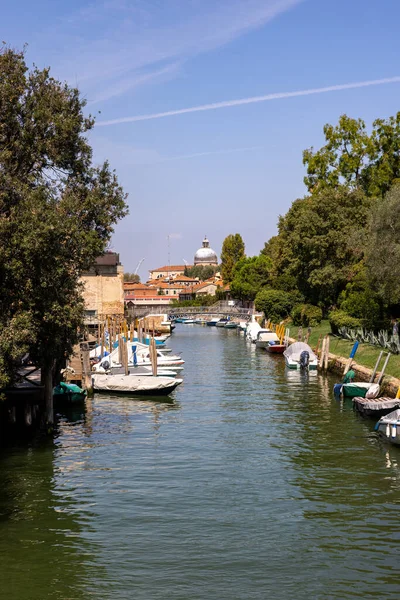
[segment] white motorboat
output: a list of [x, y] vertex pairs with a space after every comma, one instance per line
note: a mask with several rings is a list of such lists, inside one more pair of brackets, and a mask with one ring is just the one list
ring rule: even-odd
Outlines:
[[267, 348], [270, 342], [280, 342], [279, 338], [276, 333], [269, 329], [261, 329], [257, 332], [257, 336], [255, 342], [257, 348]]
[[[128, 345], [128, 366], [151, 366], [150, 353], [149, 346], [138, 343]], [[112, 353], [104, 357], [97, 363], [93, 367], [93, 371], [97, 373], [104, 373], [115, 367], [120, 367], [122, 366], [119, 360], [119, 352], [117, 347]], [[173, 367], [183, 365], [185, 361], [178, 355], [166, 355], [161, 351], [157, 349], [156, 351], [157, 357], [157, 367]], [[132, 346], [136, 348], [135, 354], [132, 349]]]
[[178, 386], [184, 381], [170, 377], [156, 376], [142, 376], [118, 374], [92, 374], [92, 386], [95, 391], [100, 392], [114, 393], [132, 396], [134, 395], [145, 396], [168, 395]]
[[262, 329], [258, 322], [254, 321], [252, 321], [247, 325], [246, 334], [246, 338], [250, 341], [254, 343], [255, 343], [257, 338], [258, 332]]
[[309, 345], [303, 342], [295, 342], [286, 349], [283, 354], [285, 358], [286, 365], [291, 369], [317, 370], [318, 364], [318, 358]]
[[400, 446], [400, 409], [397, 409], [382, 417], [376, 424], [375, 429], [378, 433], [378, 434], [391, 443], [397, 446]]

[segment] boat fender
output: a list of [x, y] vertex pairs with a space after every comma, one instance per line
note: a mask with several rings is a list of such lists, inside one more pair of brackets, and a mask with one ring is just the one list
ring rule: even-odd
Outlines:
[[336, 396], [340, 396], [342, 392], [342, 384], [338, 383], [339, 384], [334, 384], [333, 389], [333, 391]]
[[391, 425], [387, 424], [386, 429], [386, 437], [390, 438], [388, 437], [390, 437], [390, 426]]
[[397, 429], [396, 424], [393, 424], [391, 430], [391, 436], [392, 438], [396, 438]]

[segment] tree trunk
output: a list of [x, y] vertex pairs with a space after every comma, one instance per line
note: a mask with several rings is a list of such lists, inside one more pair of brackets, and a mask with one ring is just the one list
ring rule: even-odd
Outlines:
[[51, 364], [41, 368], [41, 377], [42, 385], [44, 385], [45, 412], [45, 421], [47, 425], [53, 425], [54, 421], [53, 400], [53, 377], [52, 368]]

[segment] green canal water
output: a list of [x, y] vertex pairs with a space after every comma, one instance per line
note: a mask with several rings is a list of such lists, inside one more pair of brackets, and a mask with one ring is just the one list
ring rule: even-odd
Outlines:
[[282, 357], [270, 356], [246, 343], [236, 332], [191, 325], [179, 325], [169, 343], [174, 351], [182, 351], [185, 360], [184, 383], [175, 393], [170, 403], [141, 401], [99, 395], [87, 402], [86, 412], [61, 416], [55, 437], [45, 442], [0, 450], [0, 598], [10, 600], [124, 600], [219, 600], [400, 598], [400, 538], [399, 515], [400, 491], [400, 451], [377, 440], [372, 424], [354, 414], [350, 403], [340, 403], [332, 396], [333, 379], [314, 374], [307, 376], [286, 370]]

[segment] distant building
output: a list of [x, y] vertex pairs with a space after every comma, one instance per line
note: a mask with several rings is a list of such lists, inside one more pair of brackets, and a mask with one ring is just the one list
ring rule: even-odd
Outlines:
[[214, 250], [210, 246], [209, 241], [206, 236], [202, 243], [202, 247], [195, 252], [194, 261], [194, 266], [218, 266], [218, 259], [217, 255]]
[[94, 322], [107, 316], [124, 315], [124, 309], [123, 267], [120, 262], [118, 253], [113, 252], [107, 252], [102, 256], [98, 257], [90, 270], [82, 275], [81, 280], [83, 284], [83, 295], [85, 306], [85, 318], [86, 322]]
[[185, 269], [187, 268], [191, 268], [192, 265], [171, 265], [169, 266], [163, 266], [157, 269], [151, 270], [149, 272], [150, 276], [150, 280], [154, 280], [168, 278], [168, 277], [173, 278], [177, 276], [184, 275]]

